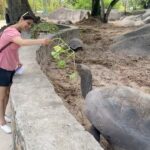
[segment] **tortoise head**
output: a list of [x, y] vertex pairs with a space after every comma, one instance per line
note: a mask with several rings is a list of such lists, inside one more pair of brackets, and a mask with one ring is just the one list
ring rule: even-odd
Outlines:
[[88, 93], [88, 92], [92, 90], [92, 75], [90, 70], [88, 66], [81, 64], [77, 64], [77, 70], [80, 76], [81, 80], [81, 86], [82, 96], [85, 98]]

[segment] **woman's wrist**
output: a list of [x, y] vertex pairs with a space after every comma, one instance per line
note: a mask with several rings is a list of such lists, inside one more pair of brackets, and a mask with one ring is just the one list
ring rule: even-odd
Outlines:
[[51, 39], [43, 39], [42, 44], [43, 45], [45, 46], [50, 44], [52, 41]]

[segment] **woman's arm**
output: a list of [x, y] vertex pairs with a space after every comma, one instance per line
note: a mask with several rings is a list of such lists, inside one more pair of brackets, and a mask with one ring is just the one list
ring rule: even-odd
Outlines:
[[13, 42], [21, 46], [37, 45], [39, 44], [46, 45], [50, 44], [51, 40], [49, 39], [23, 39], [20, 37], [16, 37], [14, 38], [13, 38], [12, 42]]

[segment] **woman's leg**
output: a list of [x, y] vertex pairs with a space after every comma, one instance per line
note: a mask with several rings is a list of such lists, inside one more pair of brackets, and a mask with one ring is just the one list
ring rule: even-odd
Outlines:
[[8, 88], [7, 86], [6, 96], [4, 102], [4, 116], [6, 114], [6, 110], [9, 99], [10, 89], [10, 85]]
[[5, 104], [6, 106], [5, 101], [8, 89], [8, 87], [2, 86], [0, 86], [0, 125], [5, 125], [6, 123], [5, 118], [4, 120], [5, 112]]

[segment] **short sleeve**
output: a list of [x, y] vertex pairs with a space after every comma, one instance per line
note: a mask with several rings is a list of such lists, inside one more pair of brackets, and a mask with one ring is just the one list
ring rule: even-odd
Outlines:
[[2, 39], [3, 37], [6, 41], [11, 42], [12, 42], [15, 37], [21, 36], [20, 32], [15, 28], [9, 28], [7, 29], [6, 29], [2, 35], [3, 36]]

